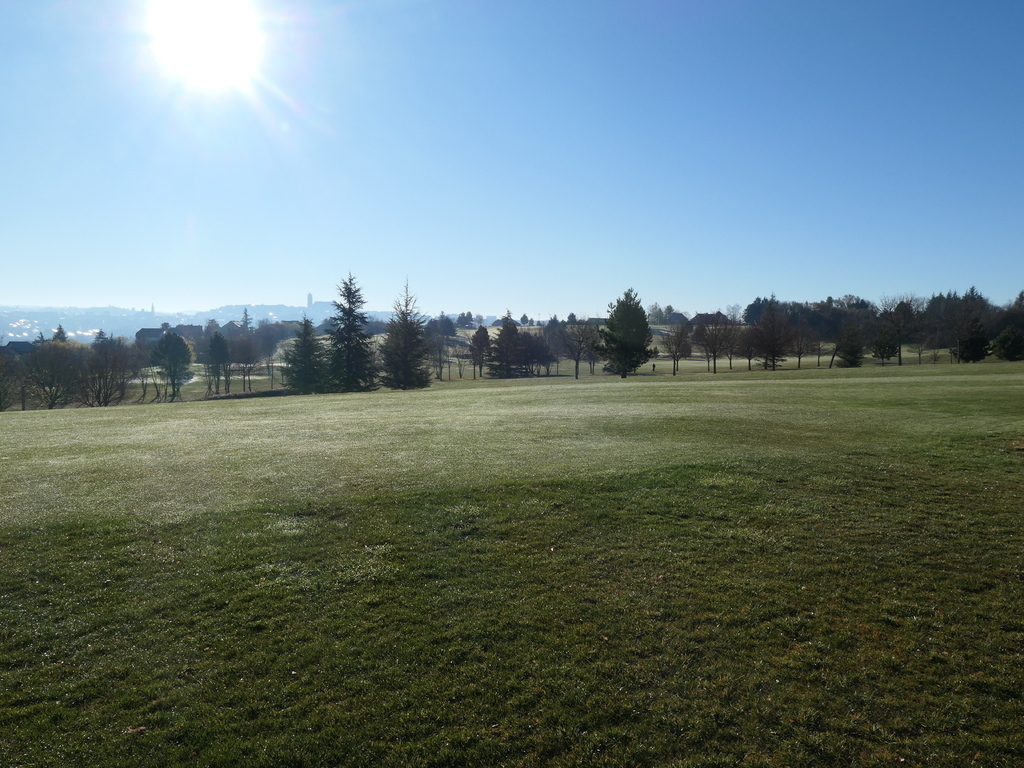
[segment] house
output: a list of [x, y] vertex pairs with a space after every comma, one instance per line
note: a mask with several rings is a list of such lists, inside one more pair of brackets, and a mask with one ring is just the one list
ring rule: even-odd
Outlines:
[[166, 323], [159, 328], [144, 328], [137, 331], [135, 338], [136, 344], [141, 347], [147, 347], [155, 344], [167, 333], [174, 333], [196, 344], [201, 343], [203, 336], [202, 326], [180, 324], [172, 328]]
[[179, 324], [170, 330], [180, 336], [197, 344], [201, 342], [203, 338], [203, 328], [199, 325], [193, 325]]
[[34, 345], [32, 342], [20, 341], [12, 341], [7, 343], [4, 347], [0, 347], [0, 352], [12, 356], [19, 356], [28, 354], [33, 349]]
[[719, 325], [728, 324], [730, 321], [728, 317], [719, 310], [714, 313], [699, 313], [694, 315], [690, 320], [690, 324], [694, 326], [701, 325]]
[[159, 340], [169, 329], [159, 328], [144, 328], [137, 331], [135, 338], [136, 344], [140, 347], [147, 347], [156, 344]]
[[228, 340], [237, 338], [247, 334], [248, 332], [245, 327], [239, 321], [229, 321], [220, 327], [220, 333]]

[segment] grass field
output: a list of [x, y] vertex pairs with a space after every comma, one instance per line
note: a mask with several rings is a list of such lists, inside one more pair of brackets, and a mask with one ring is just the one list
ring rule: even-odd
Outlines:
[[0, 765], [702, 766], [707, 765], [1024, 765], [1024, 513], [1024, 364], [670, 375], [440, 384], [427, 391], [182, 403], [144, 407], [0, 413]]

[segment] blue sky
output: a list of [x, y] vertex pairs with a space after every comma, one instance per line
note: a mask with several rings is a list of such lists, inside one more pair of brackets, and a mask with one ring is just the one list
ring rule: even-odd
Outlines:
[[624, 289], [692, 313], [748, 303], [760, 294], [801, 301], [853, 293], [876, 301], [882, 294], [978, 289], [1000, 304], [1024, 288], [1024, 3], [930, 0], [677, 0], [490, 1], [486, 0], [253, 0], [267, 39], [258, 79], [251, 90], [200, 91], [160, 68], [145, 29], [147, 0], [0, 0], [0, 304], [157, 306], [161, 310], [197, 310], [234, 303], [304, 304], [307, 293], [330, 300], [341, 277], [354, 273], [372, 310], [388, 309], [407, 281], [424, 312], [600, 315]]

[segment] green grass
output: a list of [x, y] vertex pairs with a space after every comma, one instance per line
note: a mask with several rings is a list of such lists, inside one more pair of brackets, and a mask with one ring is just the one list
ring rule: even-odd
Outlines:
[[0, 764], [5, 765], [776, 765], [1020, 765], [1024, 759], [1024, 599], [1021, 492], [1024, 481], [1024, 364], [638, 377], [624, 382], [610, 377], [439, 385], [425, 392], [185, 403], [132, 408], [0, 413]]

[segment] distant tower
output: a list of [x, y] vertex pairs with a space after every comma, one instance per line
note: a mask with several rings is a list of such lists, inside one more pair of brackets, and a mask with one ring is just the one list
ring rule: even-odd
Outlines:
[[151, 314], [155, 314], [155, 304], [152, 304], [151, 302]]
[[313, 297], [312, 293], [308, 293], [307, 298], [307, 309], [311, 309], [313, 305]]

